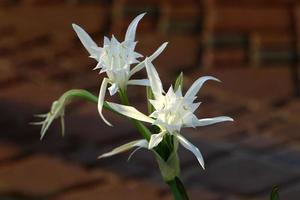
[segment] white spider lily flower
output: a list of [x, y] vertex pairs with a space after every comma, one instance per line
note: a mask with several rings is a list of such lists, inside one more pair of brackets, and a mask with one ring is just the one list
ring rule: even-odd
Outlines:
[[98, 157], [98, 159], [99, 159], [112, 156], [129, 150], [135, 147], [142, 148], [147, 148], [148, 144], [147, 140], [143, 139], [139, 140], [135, 140], [120, 146], [107, 153], [105, 153]]
[[[126, 32], [124, 42], [119, 42], [113, 35], [111, 39], [104, 37], [103, 47], [99, 47], [83, 29], [79, 26], [75, 24], [72, 25], [76, 33], [83, 45], [89, 53], [91, 58], [94, 58], [98, 63], [94, 69], [100, 69], [100, 73], [106, 72], [108, 78], [104, 78], [101, 85], [99, 95], [98, 110], [102, 119], [109, 125], [111, 125], [104, 117], [102, 113], [102, 109], [104, 101], [107, 84], [112, 85], [108, 88], [110, 95], [113, 95], [120, 90], [125, 90], [127, 87], [127, 85], [135, 85], [148, 86], [150, 82], [146, 79], [142, 79], [138, 80], [130, 79], [134, 74], [144, 68], [146, 62], [139, 62], [138, 59], [144, 56], [134, 51], [136, 44], [135, 38], [137, 26], [139, 22], [143, 17], [146, 14], [144, 13], [137, 16], [130, 24]], [[149, 58], [151, 61], [158, 57], [165, 47], [166, 47], [167, 43], [163, 43]], [[132, 69], [129, 67], [133, 64], [138, 64]]]
[[147, 57], [145, 61], [146, 65], [146, 68], [152, 91], [155, 99], [149, 100], [155, 110], [150, 116], [147, 116], [130, 106], [126, 106], [113, 103], [108, 103], [113, 109], [122, 114], [129, 117], [156, 125], [161, 129], [160, 133], [151, 135], [148, 148], [151, 149], [157, 146], [163, 139], [166, 133], [174, 136], [181, 145], [193, 153], [203, 168], [204, 168], [204, 160], [198, 148], [196, 147], [180, 134], [181, 128], [188, 127], [193, 127], [204, 126], [227, 121], [233, 121], [232, 118], [225, 116], [199, 119], [194, 115], [194, 111], [199, 107], [200, 103], [193, 103], [196, 98], [196, 95], [206, 81], [211, 80], [220, 81], [212, 76], [204, 76], [196, 80], [183, 97], [180, 87], [175, 93], [171, 85], [167, 93], [164, 92], [161, 81], [157, 72], [150, 60]]
[[40, 139], [44, 139], [42, 138], [44, 137], [46, 132], [52, 123], [55, 119], [59, 118], [61, 119], [61, 123], [62, 135], [64, 135], [65, 130], [64, 117], [66, 101], [59, 99], [61, 100], [54, 101], [52, 104], [50, 112], [45, 114], [38, 114], [34, 116], [41, 118], [46, 118], [42, 121], [38, 122], [32, 122], [29, 124], [36, 125], [42, 125], [42, 127], [40, 133]]

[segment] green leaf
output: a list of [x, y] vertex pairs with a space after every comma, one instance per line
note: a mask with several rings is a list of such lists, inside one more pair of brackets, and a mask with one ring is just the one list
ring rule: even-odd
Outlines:
[[177, 78], [175, 82], [174, 91], [176, 91], [181, 87], [182, 90], [183, 80], [183, 72], [181, 72]]
[[279, 190], [278, 186], [274, 186], [272, 189], [270, 196], [270, 200], [280, 200], [279, 194]]
[[152, 105], [149, 101], [149, 99], [154, 99], [154, 95], [151, 89], [152, 88], [147, 86], [146, 89], [147, 99], [147, 103], [148, 113], [151, 114], [154, 110], [153, 106]]

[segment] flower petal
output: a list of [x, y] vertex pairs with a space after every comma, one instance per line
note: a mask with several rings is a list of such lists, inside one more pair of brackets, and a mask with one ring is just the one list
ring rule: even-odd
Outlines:
[[217, 123], [228, 121], [235, 121], [230, 117], [225, 116], [221, 116], [219, 117], [209, 118], [205, 118], [198, 120], [198, 122], [194, 125], [197, 126], [204, 126], [211, 125]]
[[149, 80], [147, 79], [141, 79], [139, 80], [134, 79], [130, 80], [126, 83], [129, 85], [136, 85], [145, 86], [149, 86], [150, 84]]
[[128, 27], [127, 32], [126, 30], [125, 41], [129, 41], [134, 42], [135, 38], [135, 37], [137, 26], [139, 22], [143, 17], [146, 13], [141, 13], [143, 14], [138, 15], [130, 24]]
[[153, 149], [155, 147], [162, 141], [164, 136], [166, 132], [167, 131], [162, 131], [164, 132], [161, 132], [157, 134], [152, 134], [150, 139], [148, 147], [149, 149]]
[[149, 145], [148, 144], [147, 140], [143, 139], [141, 140], [136, 140], [120, 146], [112, 150], [111, 152], [105, 153], [98, 157], [98, 159], [105, 158], [103, 157], [108, 157], [124, 152], [129, 150], [134, 147], [140, 147], [145, 148]]
[[113, 83], [108, 89], [111, 96], [113, 96], [119, 89], [118, 85], [115, 83]]
[[75, 24], [72, 24], [72, 26], [73, 28], [80, 40], [83, 45], [92, 57], [97, 58], [97, 51], [95, 49], [99, 48], [98, 47], [97, 45], [85, 31], [79, 26]]
[[[165, 42], [148, 58], [151, 62], [159, 56], [165, 48], [167, 46], [168, 42]], [[137, 65], [130, 71], [130, 75], [129, 75], [130, 77], [139, 71], [144, 68], [145, 64], [145, 60], [141, 62]]]
[[205, 81], [206, 82], [208, 80], [214, 80], [220, 82], [220, 80], [214, 77], [210, 76], [203, 76], [205, 77], [201, 77], [195, 81], [186, 93], [185, 96], [185, 98], [191, 98], [191, 99], [195, 97], [198, 92], [201, 88]]
[[138, 120], [150, 123], [153, 123], [154, 121], [153, 119], [142, 113], [133, 107], [131, 106], [127, 106], [114, 103], [110, 102], [107, 102], [110, 107], [117, 112], [125, 116]]
[[154, 95], [157, 100], [161, 95], [162, 95], [163, 91], [162, 83], [156, 70], [154, 66], [148, 58], [145, 59], [147, 73], [150, 83], [151, 88]]
[[106, 78], [104, 78], [101, 85], [99, 94], [98, 103], [98, 111], [102, 119], [107, 125], [112, 126], [112, 124], [106, 120], [102, 113], [103, 105], [105, 96], [106, 88], [107, 90], [107, 85], [109, 80]]
[[178, 140], [183, 147], [184, 147], [193, 153], [196, 157], [198, 161], [202, 167], [204, 169], [205, 169], [204, 164], [204, 160], [202, 155], [198, 148], [191, 143], [185, 138], [181, 135], [179, 134], [177, 134], [175, 135]]

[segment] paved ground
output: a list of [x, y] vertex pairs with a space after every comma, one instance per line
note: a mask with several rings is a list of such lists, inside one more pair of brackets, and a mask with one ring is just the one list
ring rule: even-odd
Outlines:
[[[62, 27], [54, 30], [49, 25], [48, 30], [37, 26], [38, 23], [24, 24], [31, 19], [33, 23], [36, 15], [25, 15], [29, 19], [19, 18], [11, 11], [5, 14], [6, 18], [0, 17], [0, 113], [0, 199], [7, 200], [37, 199], [58, 200], [129, 199], [172, 199], [161, 179], [154, 158], [149, 152], [140, 151], [127, 163], [127, 154], [101, 160], [95, 159], [98, 155], [139, 136], [130, 123], [113, 114], [104, 113], [116, 127], [107, 127], [100, 119], [95, 105], [81, 102], [73, 103], [66, 112], [66, 136], [61, 139], [59, 125], [52, 126], [44, 140], [39, 141], [39, 128], [28, 125], [33, 119], [32, 114], [46, 112], [53, 101], [65, 91], [74, 88], [85, 88], [97, 94], [102, 77], [90, 69], [96, 64], [86, 56], [87, 54], [73, 34], [69, 25], [70, 19], [62, 23]], [[202, 69], [189, 60], [197, 59], [197, 53], [191, 47], [198, 38], [173, 37], [169, 38], [170, 46], [155, 63], [166, 85], [172, 83], [179, 71], [185, 72], [185, 85], [189, 86], [198, 76], [211, 74], [221, 79], [223, 84], [209, 82], [198, 95], [202, 104], [197, 116], [206, 116], [229, 115], [235, 119], [235, 123], [225, 123], [203, 128], [186, 130], [182, 132], [203, 152], [208, 170], [203, 171], [197, 163], [193, 155], [181, 148], [180, 153], [182, 165], [182, 178], [192, 199], [211, 200], [266, 200], [273, 185], [279, 185], [282, 200], [297, 200], [300, 195], [300, 133], [300, 100], [292, 96], [292, 86], [289, 68], [283, 67], [258, 68], [252, 67]], [[80, 10], [70, 9], [70, 16], [88, 16], [84, 18], [72, 19], [86, 25], [96, 38], [102, 38], [102, 27], [98, 26], [106, 16], [105, 9], [86, 7]], [[147, 55], [155, 48], [167, 37], [158, 34], [140, 36], [139, 50]], [[145, 109], [144, 89], [136, 87], [130, 95], [130, 99], [138, 108]], [[100, 22], [90, 23], [89, 18], [96, 18]], [[42, 13], [47, 17], [49, 13], [46, 8]], [[15, 26], [11, 24], [17, 21], [21, 25]], [[101, 17], [93, 13], [103, 12]], [[58, 11], [63, 13], [65, 8]], [[10, 14], [15, 17], [6, 17]]]

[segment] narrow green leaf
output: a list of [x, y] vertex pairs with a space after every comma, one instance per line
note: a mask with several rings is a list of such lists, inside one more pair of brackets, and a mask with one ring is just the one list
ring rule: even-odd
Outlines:
[[280, 200], [279, 194], [279, 190], [278, 186], [274, 186], [272, 189], [270, 196], [270, 200]]
[[175, 91], [179, 90], [177, 89], [181, 87], [182, 90], [183, 80], [183, 72], [181, 72], [178, 76], [175, 82], [174, 91]]
[[152, 88], [147, 86], [146, 89], [147, 99], [147, 103], [148, 113], [151, 114], [154, 110], [153, 106], [152, 105], [149, 101], [149, 99], [154, 99], [154, 95], [151, 89]]

